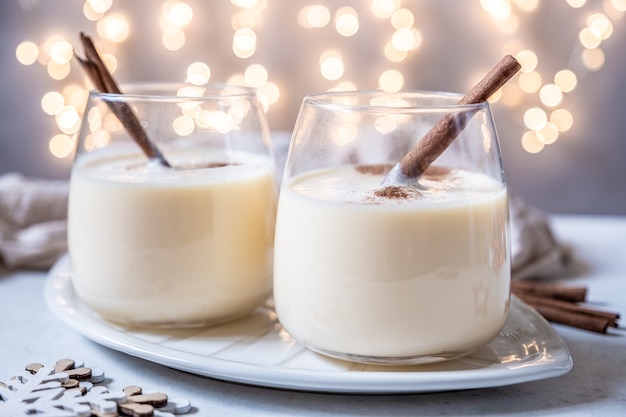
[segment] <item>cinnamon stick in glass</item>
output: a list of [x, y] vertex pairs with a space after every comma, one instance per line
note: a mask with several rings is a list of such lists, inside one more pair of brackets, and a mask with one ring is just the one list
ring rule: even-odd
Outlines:
[[[421, 176], [434, 160], [438, 158], [456, 138], [472, 117], [472, 113], [450, 113], [443, 117], [403, 158], [400, 163], [401, 172], [405, 177], [414, 178]], [[458, 105], [476, 104], [485, 101], [500, 88], [514, 75], [521, 69], [521, 65], [512, 56], [507, 55], [476, 85], [459, 101]]]
[[[108, 106], [148, 158], [152, 160], [156, 160], [162, 165], [166, 167], [172, 167], [154, 143], [150, 141], [133, 110], [127, 103], [107, 100]], [[103, 93], [118, 94], [122, 93], [112, 75], [108, 70], [98, 53], [90, 37], [81, 32], [80, 39], [83, 45], [85, 53], [85, 58], [76, 57], [79, 62], [96, 88]]]

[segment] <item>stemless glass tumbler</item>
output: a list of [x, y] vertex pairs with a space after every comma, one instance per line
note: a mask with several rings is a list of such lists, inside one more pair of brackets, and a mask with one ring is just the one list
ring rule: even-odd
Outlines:
[[[183, 326], [216, 323], [244, 315], [257, 307], [271, 292], [272, 261], [276, 195], [273, 155], [265, 116], [253, 90], [229, 85], [133, 85], [125, 88], [126, 95], [91, 92], [86, 108], [70, 183], [68, 240], [73, 285], [80, 300], [107, 319], [128, 324], [170, 326]], [[121, 123], [129, 119], [136, 117], [136, 123], [170, 166], [146, 156]]]
[[[487, 344], [502, 328], [509, 312], [510, 290], [509, 219], [507, 193], [496, 132], [488, 103], [457, 106], [460, 96], [444, 93], [359, 91], [314, 94], [304, 99], [293, 134], [279, 197], [276, 231], [274, 270], [274, 296], [278, 318], [291, 337], [313, 350], [330, 356], [364, 363], [405, 364], [433, 362], [463, 356]], [[383, 184], [388, 172], [443, 116], [452, 113], [462, 123], [460, 135], [414, 184]]]

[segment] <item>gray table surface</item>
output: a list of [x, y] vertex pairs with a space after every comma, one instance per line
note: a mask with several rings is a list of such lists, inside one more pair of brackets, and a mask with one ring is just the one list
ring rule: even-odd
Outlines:
[[[295, 415], [310, 416], [331, 415], [352, 416], [477, 415], [542, 416], [626, 416], [626, 330], [613, 328], [607, 336], [556, 325], [555, 326], [569, 348], [574, 361], [574, 368], [564, 376], [509, 386], [451, 392], [403, 395], [344, 395], [297, 392], [229, 383], [178, 371], [104, 347], [92, 342], [59, 321], [47, 308], [43, 295], [46, 271], [1, 271], [0, 276], [0, 380], [5, 380], [21, 372], [26, 364], [36, 362], [48, 364], [65, 357], [80, 359], [86, 366], [105, 370], [109, 388], [120, 389], [128, 385], [140, 385], [148, 392], [165, 391], [170, 397], [187, 398], [194, 407], [190, 415], [215, 416], [268, 416]], [[562, 280], [589, 286], [589, 301], [611, 310], [626, 313], [626, 217], [576, 216], [553, 216], [552, 222], [557, 239], [572, 247], [578, 266], [575, 274]]]

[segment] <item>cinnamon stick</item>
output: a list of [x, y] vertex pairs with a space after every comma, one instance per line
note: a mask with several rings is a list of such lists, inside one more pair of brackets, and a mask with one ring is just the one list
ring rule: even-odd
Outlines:
[[[154, 143], [150, 141], [146, 133], [133, 110], [127, 103], [107, 100], [108, 106], [149, 159], [156, 160], [162, 165], [168, 167], [172, 167]], [[98, 53], [90, 37], [81, 32], [79, 37], [84, 48], [85, 58], [76, 57], [79, 62], [96, 88], [101, 92], [115, 94], [123, 94], [122, 93], [112, 75], [108, 70]]]
[[574, 286], [550, 283], [537, 282], [528, 280], [512, 280], [511, 285], [513, 292], [525, 292], [533, 295], [540, 295], [573, 302], [584, 302], [586, 298], [586, 288], [581, 286]]
[[[473, 112], [463, 112], [461, 113], [450, 113], [443, 117], [403, 158], [400, 163], [401, 173], [410, 178], [416, 178], [422, 175], [431, 164], [456, 138], [473, 116]], [[500, 88], [515, 74], [520, 70], [521, 66], [512, 56], [507, 55], [475, 86], [459, 101], [459, 105], [475, 104], [485, 101]]]
[[608, 322], [609, 326], [616, 327], [616, 320], [620, 318], [619, 313], [610, 312], [590, 307], [576, 303], [555, 299], [539, 296], [522, 293], [515, 293], [522, 301], [536, 308], [541, 307], [556, 309], [567, 313], [588, 315], [602, 319]]
[[569, 311], [547, 306], [531, 306], [534, 308], [547, 320], [553, 322], [566, 325], [577, 328], [605, 334], [611, 322], [600, 317]]
[[579, 286], [571, 286], [559, 284], [538, 282], [522, 280], [512, 280], [512, 292], [525, 303], [534, 308], [545, 318], [549, 321], [600, 333], [606, 333], [609, 327], [618, 327], [617, 321], [620, 317], [619, 313], [602, 310], [581, 303], [585, 301], [587, 288]]

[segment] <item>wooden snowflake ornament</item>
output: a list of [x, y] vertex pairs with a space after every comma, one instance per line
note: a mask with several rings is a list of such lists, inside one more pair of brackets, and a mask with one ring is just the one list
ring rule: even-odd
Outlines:
[[168, 400], [167, 395], [162, 393], [144, 394], [139, 386], [126, 387], [121, 391], [111, 391], [105, 386], [93, 385], [104, 381], [104, 372], [76, 365], [75, 361], [68, 359], [58, 360], [53, 367], [35, 363], [27, 365], [23, 374], [12, 377], [8, 382], [0, 382], [0, 416], [16, 417], [37, 415], [43, 417], [114, 417], [122, 415], [137, 417], [174, 417], [174, 414], [183, 414], [189, 412], [191, 408], [189, 401], [183, 400]]

